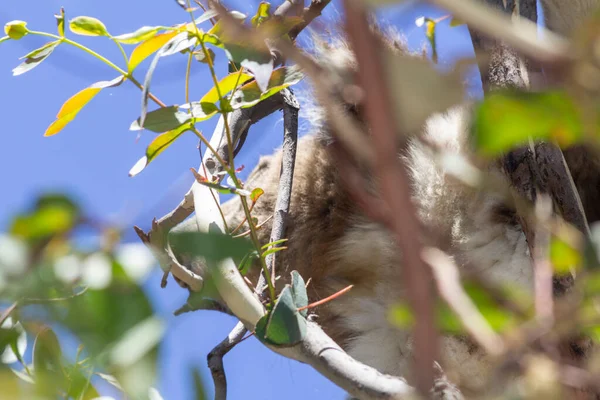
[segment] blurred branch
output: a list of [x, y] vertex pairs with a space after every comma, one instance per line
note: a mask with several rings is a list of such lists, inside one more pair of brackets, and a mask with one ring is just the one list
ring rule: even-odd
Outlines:
[[304, 10], [302, 17], [303, 18], [303, 22], [294, 27], [289, 33], [290, 38], [293, 40], [298, 36], [300, 32], [304, 29], [316, 18], [321, 15], [324, 8], [329, 4], [331, 0], [311, 0], [310, 6]]
[[487, 353], [493, 356], [498, 356], [504, 352], [505, 347], [501, 338], [493, 330], [464, 290], [461, 284], [458, 268], [449, 256], [438, 249], [432, 248], [425, 248], [422, 254], [424, 260], [432, 269], [433, 273], [440, 295], [452, 309], [460, 319], [473, 338], [484, 348]]
[[425, 396], [433, 385], [433, 366], [438, 354], [437, 335], [434, 318], [434, 297], [431, 285], [431, 271], [421, 260], [421, 229], [414, 206], [410, 198], [410, 188], [406, 172], [398, 157], [397, 128], [395, 116], [392, 110], [392, 102], [388, 84], [384, 80], [385, 73], [381, 60], [382, 43], [370, 31], [366, 9], [355, 1], [345, 0], [346, 24], [346, 32], [357, 58], [359, 82], [365, 93], [365, 108], [376, 156], [374, 166], [378, 178], [380, 195], [390, 211], [385, 221], [402, 253], [403, 265], [402, 269], [404, 283], [414, 314], [419, 316], [413, 334], [416, 367], [414, 371], [419, 392]]

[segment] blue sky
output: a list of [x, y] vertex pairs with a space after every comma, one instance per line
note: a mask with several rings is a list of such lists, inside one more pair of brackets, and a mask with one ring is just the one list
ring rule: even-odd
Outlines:
[[[65, 45], [59, 47], [42, 65], [22, 76], [13, 77], [11, 71], [19, 63], [18, 58], [47, 42], [44, 38], [29, 36], [19, 41], [10, 41], [0, 45], [0, 110], [3, 144], [0, 149], [3, 194], [0, 198], [0, 229], [5, 230], [12, 215], [28, 206], [35, 195], [47, 190], [65, 191], [78, 199], [88, 212], [126, 227], [126, 241], [138, 241], [130, 226], [136, 224], [147, 230], [152, 217], [162, 216], [178, 203], [193, 181], [188, 168], [198, 166], [197, 140], [193, 134], [185, 134], [136, 178], [129, 178], [127, 172], [142, 155], [155, 134], [146, 131], [136, 143], [136, 133], [128, 130], [130, 124], [139, 114], [141, 100], [140, 91], [130, 83], [104, 90], [58, 135], [48, 138], [42, 136], [63, 102], [75, 93], [95, 82], [115, 78], [117, 73], [85, 53]], [[187, 374], [189, 365], [200, 366], [210, 394], [213, 387], [204, 357], [229, 331], [236, 322], [231, 318], [209, 312], [199, 312], [174, 318], [171, 312], [184, 303], [187, 294], [171, 282], [166, 290], [159, 289], [160, 272], [156, 271], [148, 280], [146, 287], [158, 312], [170, 321], [169, 330], [161, 349], [159, 390], [166, 400], [190, 398], [191, 376]], [[344, 393], [309, 367], [276, 355], [251, 338], [233, 350], [225, 359], [231, 399], [344, 399]], [[169, 25], [188, 21], [188, 16], [171, 0], [86, 0], [33, 0], [27, 1], [5, 0], [0, 3], [0, 24], [17, 19], [27, 21], [31, 30], [55, 32], [54, 14], [64, 5], [68, 19], [81, 15], [93, 16], [103, 21], [112, 34], [128, 33], [144, 25]], [[282, 132], [281, 115], [274, 115], [251, 128], [249, 139], [235, 164], [246, 166], [243, 177], [249, 173], [261, 154], [268, 154], [280, 145]], [[152, 92], [167, 104], [183, 104], [186, 57], [172, 56], [161, 61], [153, 78]], [[407, 2], [402, 6], [389, 7], [379, 13], [381, 18], [404, 32], [412, 49], [420, 49], [425, 40], [422, 29], [415, 26], [414, 21], [419, 16], [439, 17], [445, 14], [430, 7]], [[466, 27], [449, 28], [446, 21], [438, 29], [438, 45], [442, 67], [449, 65], [457, 56], [467, 57], [472, 52]], [[118, 63], [123, 59], [114, 44], [103, 38], [76, 37], [79, 41]], [[211, 85], [205, 65], [195, 65], [191, 77], [191, 97], [200, 98]], [[240, 1], [226, 4], [252, 15], [257, 3]], [[338, 17], [342, 8], [337, 0], [325, 12], [324, 18]], [[468, 83], [474, 94], [480, 88], [476, 76], [471, 74]], [[209, 136], [217, 118], [198, 127]], [[219, 62], [221, 76], [226, 74], [225, 63]], [[143, 81], [142, 67], [136, 76]]]

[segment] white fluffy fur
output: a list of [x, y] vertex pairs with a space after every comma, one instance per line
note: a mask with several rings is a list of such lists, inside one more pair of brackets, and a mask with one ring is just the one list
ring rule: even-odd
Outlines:
[[[461, 266], [468, 265], [478, 270], [492, 281], [520, 286], [525, 289], [532, 289], [532, 271], [525, 237], [520, 228], [494, 221], [491, 209], [501, 203], [493, 196], [485, 193], [471, 194], [458, 184], [453, 183], [431, 158], [430, 154], [418, 140], [414, 140], [409, 147], [406, 163], [410, 168], [413, 180], [413, 198], [421, 220], [427, 228], [435, 230], [450, 245], [449, 252]], [[379, 268], [380, 280], [375, 289], [375, 296], [371, 293], [355, 296], [339, 304], [335, 311], [344, 315], [348, 329], [362, 333], [351, 342], [349, 353], [355, 358], [389, 374], [408, 376], [411, 359], [411, 343], [409, 335], [391, 326], [388, 317], [390, 308], [398, 302], [398, 296], [403, 291], [395, 247], [385, 231], [378, 224], [359, 222], [340, 239], [338, 249], [341, 263], [375, 265]], [[471, 389], [479, 389], [485, 384], [491, 372], [489, 361], [481, 351], [475, 350], [460, 337], [446, 336], [442, 342], [443, 364], [458, 382]], [[432, 116], [428, 121], [424, 135], [450, 152], [465, 154], [467, 135], [466, 122], [470, 110], [469, 106], [455, 108], [447, 113]]]

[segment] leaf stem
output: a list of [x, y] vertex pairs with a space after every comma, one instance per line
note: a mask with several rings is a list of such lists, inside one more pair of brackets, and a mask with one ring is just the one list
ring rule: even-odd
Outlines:
[[129, 64], [129, 60], [127, 55], [120, 42], [118, 42], [113, 36], [110, 37], [118, 47], [120, 51], [124, 58], [125, 62], [128, 67]]
[[[30, 34], [52, 38], [73, 46], [93, 56], [112, 68], [136, 85], [139, 89], [143, 90], [143, 85], [136, 80], [131, 73], [127, 72], [103, 56], [83, 45], [82, 45], [75, 41], [49, 33], [37, 31], [29, 31]], [[149, 93], [149, 97], [158, 105], [161, 107], [166, 107], [165, 103], [164, 103], [151, 93]], [[121, 45], [117, 42], [125, 57], [127, 59]]]

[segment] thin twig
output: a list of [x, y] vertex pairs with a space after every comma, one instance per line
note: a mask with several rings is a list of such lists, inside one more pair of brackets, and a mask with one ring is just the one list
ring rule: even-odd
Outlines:
[[11, 314], [16, 308], [18, 304], [18, 302], [14, 302], [6, 309], [4, 311], [0, 316], [0, 325], [1, 327]]
[[434, 378], [433, 366], [437, 356], [437, 335], [433, 312], [434, 308], [433, 293], [431, 286], [431, 271], [421, 260], [421, 227], [416, 215], [415, 207], [410, 198], [410, 188], [405, 168], [400, 163], [397, 152], [398, 147], [396, 117], [392, 111], [389, 88], [384, 79], [385, 73], [381, 60], [382, 43], [372, 35], [368, 22], [366, 9], [355, 1], [345, 0], [346, 22], [346, 31], [357, 58], [359, 83], [365, 92], [365, 109], [371, 131], [373, 145], [377, 156], [374, 164], [379, 180], [381, 197], [389, 208], [390, 212], [387, 225], [403, 255], [403, 281], [415, 315], [419, 315], [414, 331], [415, 375], [418, 391], [425, 396], [432, 387]]
[[224, 340], [211, 350], [207, 357], [207, 363], [212, 375], [215, 388], [215, 400], [226, 400], [227, 396], [227, 381], [223, 363], [223, 357], [236, 345], [242, 340], [247, 330], [242, 322], [238, 322], [233, 329]]
[[302, 16], [303, 22], [297, 25], [290, 30], [289, 35], [292, 40], [296, 38], [300, 33], [304, 29], [316, 18], [321, 15], [325, 7], [329, 4], [331, 0], [312, 0], [308, 8], [306, 8]]

